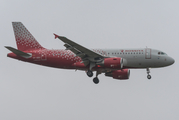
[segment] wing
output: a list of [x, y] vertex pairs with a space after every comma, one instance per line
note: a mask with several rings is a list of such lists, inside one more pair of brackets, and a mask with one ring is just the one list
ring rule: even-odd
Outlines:
[[75, 54], [77, 55], [75, 56], [79, 56], [83, 61], [84, 63], [85, 61], [92, 62], [98, 62], [104, 60], [102, 59], [106, 57], [104, 56], [92, 51], [93, 50], [90, 50], [72, 41], [65, 37], [56, 35], [57, 34], [54, 34], [56, 39], [57, 38], [58, 38], [65, 43], [64, 45], [66, 48], [66, 50], [70, 50]]

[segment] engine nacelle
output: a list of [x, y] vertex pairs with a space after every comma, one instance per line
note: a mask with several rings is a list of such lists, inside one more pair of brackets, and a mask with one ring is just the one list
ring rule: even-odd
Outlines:
[[105, 68], [118, 69], [122, 69], [123, 67], [123, 58], [113, 57], [115, 58], [105, 58], [102, 63], [97, 63], [100, 65], [104, 66]]
[[124, 80], [129, 79], [130, 74], [130, 70], [128, 69], [121, 69], [123, 70], [118, 70], [107, 73], [105, 73], [105, 76], [114, 77], [112, 78], [117, 79]]

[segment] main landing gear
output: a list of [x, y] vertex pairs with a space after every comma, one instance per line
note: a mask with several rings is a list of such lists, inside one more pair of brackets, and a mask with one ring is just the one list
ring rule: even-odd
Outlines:
[[[93, 82], [96, 84], [100, 83], [99, 82], [99, 80], [97, 76], [101, 73], [98, 71], [96, 73], [96, 77], [93, 78]], [[92, 77], [93, 76], [93, 72], [90, 70], [89, 69], [86, 73], [88, 77]]]
[[150, 79], [151, 79], [151, 75], [149, 74], [150, 72], [149, 68], [145, 69], [147, 70], [147, 75], [148, 73], [147, 78]]
[[93, 76], [93, 72], [90, 70], [89, 70], [86, 72], [88, 77], [92, 77]]
[[96, 78], [93, 78], [93, 82], [96, 84], [100, 83], [99, 82], [99, 81], [98, 77], [94, 77]]

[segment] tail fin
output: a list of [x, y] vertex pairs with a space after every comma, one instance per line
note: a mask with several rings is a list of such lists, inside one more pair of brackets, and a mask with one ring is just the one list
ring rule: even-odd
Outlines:
[[21, 22], [12, 22], [14, 32], [16, 40], [16, 42], [18, 50], [23, 51], [30, 50], [43, 49], [43, 48], [36, 40], [32, 35], [25, 27]]

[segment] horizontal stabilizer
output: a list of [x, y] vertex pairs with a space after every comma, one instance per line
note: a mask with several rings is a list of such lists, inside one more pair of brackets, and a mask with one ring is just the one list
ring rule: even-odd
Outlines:
[[22, 57], [26, 58], [30, 58], [32, 55], [30, 53], [26, 53], [11, 47], [5, 46], [5, 48], [6, 48], [15, 54]]

